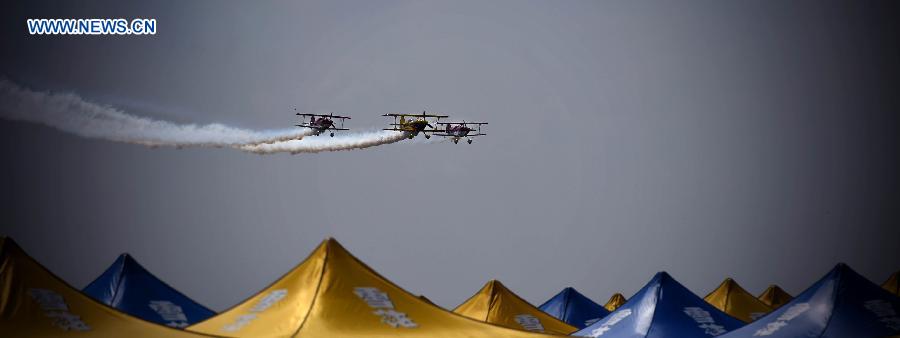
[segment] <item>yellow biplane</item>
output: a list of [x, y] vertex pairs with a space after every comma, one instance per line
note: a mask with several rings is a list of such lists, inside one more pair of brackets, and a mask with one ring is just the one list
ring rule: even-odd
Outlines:
[[413, 138], [421, 132], [424, 134], [426, 139], [428, 139], [432, 136], [427, 133], [436, 133], [442, 131], [435, 129], [431, 122], [438, 123], [441, 118], [447, 118], [450, 116], [442, 115], [427, 114], [424, 110], [421, 114], [398, 114], [394, 113], [381, 115], [388, 117], [393, 117], [394, 121], [390, 124], [392, 128], [386, 128], [383, 130], [397, 131], [407, 133], [409, 139]]

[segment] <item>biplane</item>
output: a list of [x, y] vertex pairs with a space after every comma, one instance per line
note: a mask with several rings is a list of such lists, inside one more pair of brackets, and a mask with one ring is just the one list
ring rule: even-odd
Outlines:
[[[296, 115], [306, 117], [310, 117], [309, 122], [302, 122], [295, 126], [313, 129], [313, 135], [316, 137], [327, 130], [331, 130], [330, 136], [334, 138], [334, 131], [344, 131], [349, 130], [343, 126], [345, 120], [351, 117], [335, 115], [331, 113], [327, 115], [319, 114], [314, 114], [296, 113]], [[335, 124], [334, 119], [340, 119], [340, 128]]]
[[[433, 133], [438, 132], [431, 123], [431, 119], [438, 124], [440, 119], [450, 117], [445, 115], [441, 115], [427, 114], [424, 110], [421, 114], [395, 114], [395, 113], [381, 115], [388, 117], [393, 117], [394, 121], [390, 124], [392, 128], [385, 128], [384, 130], [398, 131], [407, 133], [407, 138], [412, 139], [421, 132], [422, 132], [427, 140], [432, 136], [427, 133]], [[429, 127], [433, 129], [425, 129]]]
[[[437, 122], [436, 124], [446, 126], [442, 133], [434, 133], [433, 135], [446, 137], [451, 139], [457, 145], [461, 138], [466, 138], [468, 144], [471, 144], [473, 141], [472, 137], [487, 135], [481, 132], [481, 126], [489, 123], [483, 122], [464, 122]], [[469, 127], [470, 125], [475, 127]]]

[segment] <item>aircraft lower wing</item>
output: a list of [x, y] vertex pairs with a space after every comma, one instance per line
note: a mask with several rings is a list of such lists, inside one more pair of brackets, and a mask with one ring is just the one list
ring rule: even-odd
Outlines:
[[441, 133], [433, 133], [432, 135], [438, 136], [451, 137], [461, 137], [459, 138], [468, 137], [482, 136], [487, 135], [482, 133], [476, 134], [470, 134], [463, 136], [459, 136], [451, 134]]

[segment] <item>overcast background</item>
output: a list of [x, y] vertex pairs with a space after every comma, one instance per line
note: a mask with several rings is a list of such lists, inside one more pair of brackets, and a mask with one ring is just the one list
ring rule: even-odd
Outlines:
[[[198, 301], [219, 311], [248, 297], [297, 264], [323, 239], [332, 235], [369, 265], [411, 292], [424, 294], [446, 308], [456, 306], [493, 277], [537, 305], [568, 285], [603, 303], [615, 291], [631, 296], [657, 271], [666, 270], [702, 297], [730, 275], [755, 294], [774, 282], [797, 294], [841, 260], [879, 284], [900, 266], [898, 212], [900, 53], [897, 3], [870, 1], [564, 1], [402, 1], [242, 2], [201, 1], [52, 3], [8, 1], [0, 5], [2, 37], [0, 75], [37, 90], [67, 91], [141, 115], [181, 122], [220, 123], [256, 129], [288, 128], [296, 122], [292, 111], [350, 113], [349, 128], [382, 128], [382, 113], [435, 111], [490, 123], [473, 145], [402, 143], [358, 151], [304, 155], [252, 155], [225, 149], [159, 149], [80, 138], [36, 125], [0, 121], [0, 233], [10, 235], [34, 257], [76, 287], [84, 287], [122, 252], [130, 252], [153, 273]], [[119, 18], [158, 18], [157, 36], [28, 36], [25, 18]]]

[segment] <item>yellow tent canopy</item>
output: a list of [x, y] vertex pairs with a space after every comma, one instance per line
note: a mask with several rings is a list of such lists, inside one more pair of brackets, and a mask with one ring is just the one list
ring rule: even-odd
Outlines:
[[770, 285], [758, 298], [760, 301], [774, 309], [778, 308], [784, 304], [790, 301], [793, 297], [785, 291], [776, 285]]
[[743, 288], [731, 278], [726, 278], [718, 287], [703, 299], [718, 309], [736, 318], [748, 323], [774, 310], [762, 302]]
[[900, 275], [900, 271], [893, 274], [886, 280], [882, 286], [883, 288], [896, 295], [900, 296], [900, 285], [898, 281], [898, 275]]
[[575, 332], [576, 328], [543, 312], [515, 294], [498, 281], [492, 279], [478, 292], [458, 307], [452, 312], [471, 318], [493, 324], [516, 329], [565, 335]]
[[0, 336], [7, 337], [127, 337], [131, 338], [152, 337], [201, 337], [205, 335], [195, 334], [148, 322], [128, 315], [97, 302], [73, 288], [50, 272], [29, 256], [10, 238], [0, 237]]
[[306, 338], [385, 337], [486, 338], [490, 337], [511, 338], [543, 337], [541, 335], [502, 328], [480, 323], [454, 314], [430, 304], [390, 282], [353, 256], [333, 239], [327, 239], [304, 261], [264, 290], [226, 311], [187, 328], [187, 330], [230, 337], [301, 337]]
[[621, 293], [615, 293], [615, 294], [611, 296], [604, 306], [607, 310], [612, 311], [616, 310], [616, 309], [628, 301], [627, 300]]

